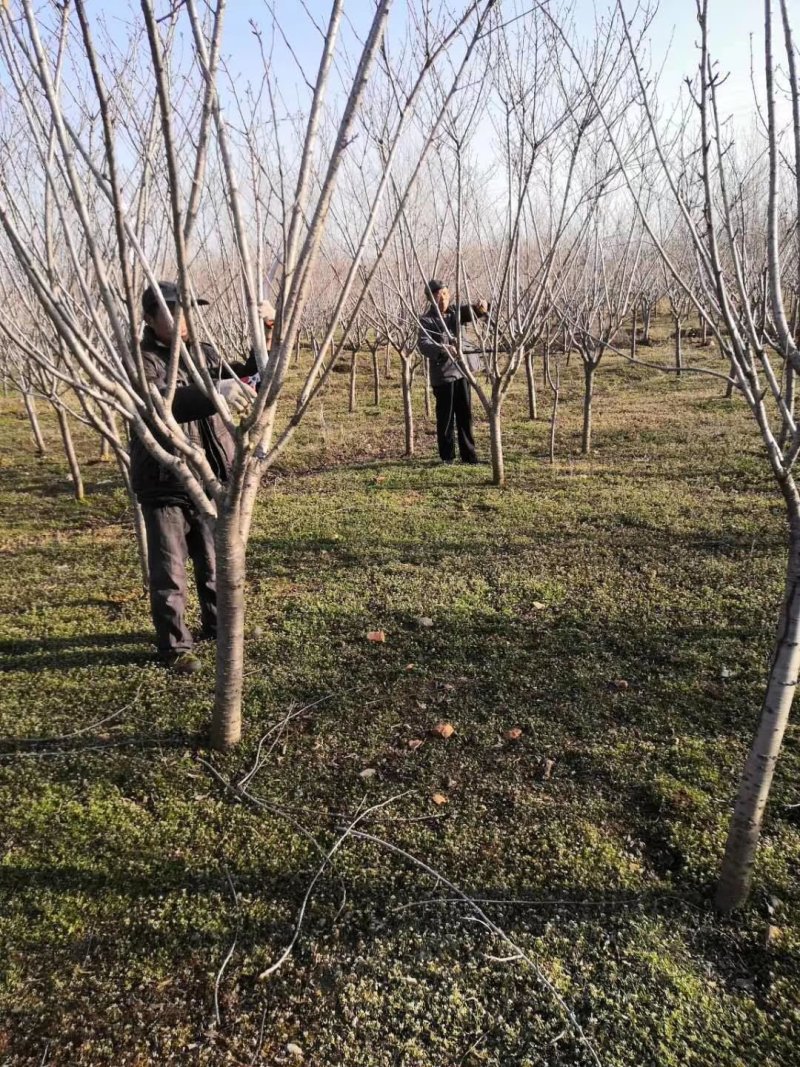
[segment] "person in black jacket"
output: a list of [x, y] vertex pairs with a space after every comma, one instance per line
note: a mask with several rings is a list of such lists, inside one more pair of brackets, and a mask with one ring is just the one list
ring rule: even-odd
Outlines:
[[[202, 668], [200, 661], [192, 652], [193, 640], [185, 620], [187, 559], [191, 557], [200, 605], [203, 638], [212, 639], [216, 637], [216, 565], [213, 527], [209, 520], [198, 513], [181, 481], [149, 453], [135, 433], [130, 441], [132, 487], [141, 506], [147, 533], [150, 602], [159, 656], [177, 674], [193, 674]], [[218, 479], [226, 481], [234, 455], [234, 441], [211, 401], [191, 380], [184, 366], [179, 364], [171, 413], [192, 442], [201, 446]], [[182, 340], [188, 340], [188, 331], [179, 306], [178, 286], [163, 281], [158, 284], [171, 315], [165, 313], [152, 286], [144, 290], [142, 301], [145, 326], [140, 343], [146, 378], [159, 392], [166, 392], [172, 325], [170, 316], [179, 316]], [[245, 362], [231, 365], [232, 377], [222, 368], [220, 357], [211, 344], [201, 344], [212, 378], [221, 379], [218, 387], [233, 413], [245, 414], [256, 394], [238, 379], [245, 377], [253, 378], [259, 372], [253, 352]], [[270, 341], [275, 309], [266, 303], [262, 308], [267, 346]], [[155, 433], [161, 445], [173, 453], [169, 441]]]
[[488, 310], [485, 302], [456, 306], [450, 304], [450, 292], [444, 282], [434, 279], [427, 283], [426, 292], [430, 302], [427, 311], [420, 319], [418, 346], [423, 355], [429, 362], [431, 385], [435, 396], [438, 450], [441, 460], [450, 464], [454, 458], [454, 428], [457, 432], [459, 452], [462, 462], [469, 464], [478, 464], [472, 429], [470, 386], [456, 359], [458, 333], [462, 325], [487, 316]]

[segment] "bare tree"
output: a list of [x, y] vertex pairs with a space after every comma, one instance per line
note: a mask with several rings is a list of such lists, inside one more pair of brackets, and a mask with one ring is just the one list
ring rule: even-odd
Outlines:
[[[394, 69], [389, 49], [382, 50], [390, 0], [381, 0], [363, 30], [357, 52], [345, 58], [340, 40], [342, 0], [333, 0], [316, 78], [309, 79], [308, 117], [298, 155], [292, 157], [281, 135], [283, 104], [271, 73], [255, 99], [266, 103], [241, 138], [224, 116], [219, 90], [224, 4], [201, 11], [189, 0], [158, 21], [149, 0], [141, 0], [141, 17], [124, 52], [109, 45], [100, 55], [84, 0], [74, 0], [75, 27], [68, 34], [69, 4], [53, 12], [35, 10], [31, 0], [21, 0], [21, 19], [3, 12], [0, 44], [5, 77], [13, 91], [6, 94], [3, 119], [27, 138], [41, 164], [42, 182], [35, 196], [52, 198], [54, 236], [79, 285], [76, 293], [60, 281], [61, 263], [50, 272], [37, 235], [39, 213], [27, 211], [19, 196], [20, 178], [8, 153], [0, 161], [0, 221], [8, 247], [64, 345], [69, 387], [91, 399], [102, 397], [162, 465], [178, 477], [196, 508], [215, 524], [219, 626], [212, 742], [224, 749], [240, 736], [243, 668], [245, 552], [258, 487], [265, 471], [285, 448], [329, 376], [359, 310], [359, 272], [395, 160], [405, 144], [420, 91], [453, 42], [468, 43], [481, 34], [491, 3], [470, 4], [459, 17], [416, 10], [406, 21], [403, 74]], [[373, 186], [361, 236], [289, 422], [276, 433], [276, 413], [323, 249], [331, 204], [340, 193], [364, 89], [372, 76], [401, 81], [405, 91], [393, 107], [385, 168]], [[208, 365], [200, 339], [215, 340], [212, 318], [193, 304], [193, 296], [209, 281], [243, 308], [249, 342], [263, 374], [250, 414], [237, 422], [230, 407], [224, 354], [218, 371]], [[192, 342], [184, 344], [175, 321], [165, 391], [150, 388], [140, 354], [138, 290], [142, 280], [155, 284], [165, 268], [174, 269]], [[189, 439], [171, 412], [180, 370], [204, 395], [235, 441], [233, 468], [225, 481], [201, 448]], [[275, 340], [268, 354], [258, 307], [263, 290], [259, 253], [264, 202], [272, 195], [273, 253], [280, 259]], [[248, 140], [272, 154], [256, 199], [261, 212], [251, 225], [238, 169], [247, 170]], [[209, 231], [214, 215], [206, 193], [215, 182], [215, 202], [229, 205], [228, 263], [221, 262]], [[130, 119], [116, 102], [136, 79], [155, 88], [157, 109], [134, 107]], [[74, 76], [68, 106], [56, 70], [65, 47]], [[166, 240], [148, 225], [156, 204], [169, 223]], [[348, 72], [344, 92], [332, 97], [330, 89], [334, 65]], [[179, 54], [171, 49], [178, 23], [187, 29], [189, 46]], [[97, 121], [97, 136], [88, 137], [84, 121]], [[331, 135], [322, 137], [323, 114]], [[87, 189], [97, 197], [90, 211]]]
[[[787, 278], [794, 278], [794, 266], [785, 272], [781, 259], [782, 248], [796, 262], [799, 247], [793, 236], [800, 211], [800, 98], [795, 41], [786, 0], [764, 0], [764, 72], [766, 92], [765, 134], [768, 163], [766, 186], [761, 189], [762, 221], [766, 236], [766, 271], [751, 261], [749, 235], [742, 232], [736, 210], [737, 174], [730, 164], [732, 132], [723, 122], [720, 97], [724, 78], [711, 57], [708, 26], [708, 0], [695, 0], [700, 35], [698, 75], [692, 87], [695, 120], [676, 131], [662, 128], [652, 84], [642, 66], [631, 22], [626, 16], [622, 0], [617, 0], [616, 12], [629, 46], [641, 107], [649, 128], [649, 152], [640, 161], [647, 167], [654, 155], [665, 191], [679, 212], [698, 265], [695, 289], [658, 237], [657, 228], [640, 196], [634, 167], [624, 160], [624, 145], [609, 124], [605, 124], [643, 223], [675, 281], [682, 284], [708, 325], [761, 435], [766, 460], [784, 500], [789, 530], [789, 551], [784, 596], [758, 728], [742, 776], [728, 836], [716, 899], [719, 909], [728, 912], [747, 899], [771, 784], [796, 690], [800, 663], [800, 499], [794, 469], [800, 450], [800, 433], [782, 388], [780, 366], [785, 361], [800, 370], [800, 354], [786, 311]], [[791, 115], [787, 130], [781, 130], [777, 115], [773, 16], [776, 8], [780, 14], [786, 72], [786, 89]], [[778, 207], [781, 187], [788, 190], [793, 205], [789, 233], [782, 229]], [[698, 196], [687, 193], [682, 176], [698, 173]], [[783, 448], [779, 442], [783, 425], [789, 428]]]

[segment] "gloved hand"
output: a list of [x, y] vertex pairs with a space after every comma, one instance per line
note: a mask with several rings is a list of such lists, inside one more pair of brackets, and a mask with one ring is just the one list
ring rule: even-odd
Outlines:
[[255, 391], [249, 386], [237, 379], [231, 378], [222, 380], [218, 385], [219, 392], [226, 400], [232, 414], [242, 416], [248, 413], [256, 397]]
[[266, 328], [271, 329], [274, 325], [276, 314], [276, 310], [273, 304], [266, 298], [261, 304], [259, 310], [260, 315], [264, 323]]
[[474, 307], [476, 315], [479, 317], [487, 317], [489, 309], [489, 305], [487, 301], [482, 298]]

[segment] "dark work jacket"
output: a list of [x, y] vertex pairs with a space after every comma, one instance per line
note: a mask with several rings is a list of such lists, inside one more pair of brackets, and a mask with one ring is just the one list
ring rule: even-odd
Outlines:
[[[202, 446], [211, 468], [221, 481], [226, 481], [234, 456], [234, 441], [210, 400], [193, 384], [182, 362], [179, 362], [172, 413], [192, 443]], [[132, 433], [130, 447], [132, 488], [141, 503], [150, 505], [183, 504], [189, 501], [188, 493], [178, 478], [151, 455], [137, 435]], [[141, 344], [146, 380], [163, 393], [166, 389], [170, 346], [160, 343], [150, 328], [145, 326]], [[212, 345], [203, 342], [202, 347], [212, 378], [231, 377], [222, 367], [219, 355]], [[253, 353], [246, 362], [230, 365], [237, 378], [258, 373]], [[155, 437], [168, 452], [176, 452], [167, 439], [153, 430]]]
[[442, 316], [446, 329], [443, 329], [439, 313], [432, 303], [420, 320], [418, 346], [421, 352], [429, 361], [431, 387], [436, 387], [465, 377], [457, 362], [447, 353], [445, 345], [457, 345], [457, 336], [461, 325], [472, 321], [478, 317], [477, 305], [464, 304], [459, 307], [452, 304]]

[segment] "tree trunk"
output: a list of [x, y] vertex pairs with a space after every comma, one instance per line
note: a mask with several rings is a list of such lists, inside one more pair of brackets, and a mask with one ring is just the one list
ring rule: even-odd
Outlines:
[[245, 545], [238, 528], [238, 517], [236, 513], [218, 518], [215, 535], [217, 570], [217, 602], [218, 624], [216, 648], [216, 679], [215, 700], [211, 723], [211, 744], [214, 749], [225, 751], [239, 742], [241, 735], [241, 716], [243, 684], [244, 637]]
[[149, 576], [147, 535], [141, 506], [132, 488], [127, 458], [127, 454], [121, 446], [115, 452], [119, 471], [131, 505], [132, 515], [143, 587], [146, 591], [149, 586]]
[[547, 363], [545, 369], [546, 377], [551, 386], [552, 394], [552, 405], [549, 430], [549, 461], [552, 466], [555, 462], [555, 447], [557, 415], [560, 390], [560, 375], [557, 370], [555, 382], [554, 383]]
[[637, 340], [636, 336], [637, 324], [637, 310], [634, 304], [632, 311], [632, 322], [630, 344], [630, 354], [632, 359], [636, 359], [637, 347]]
[[708, 331], [708, 321], [704, 315], [699, 315], [700, 320], [701, 340], [702, 346], [706, 346], [709, 344]]
[[67, 413], [63, 408], [57, 407], [56, 412], [65, 454], [72, 478], [75, 500], [84, 500], [84, 487], [79, 464], [75, 450]]
[[404, 456], [412, 456], [414, 452], [414, 423], [411, 392], [411, 376], [410, 358], [401, 356], [402, 394], [404, 418], [405, 448]]
[[774, 772], [794, 697], [800, 665], [800, 498], [793, 480], [789, 478], [782, 488], [788, 505], [791, 536], [784, 598], [760, 722], [741, 779], [716, 894], [716, 906], [726, 914], [742, 905], [748, 897], [764, 813]]
[[736, 372], [733, 360], [730, 360], [728, 375], [729, 380], [726, 386], [725, 398], [728, 399], [733, 396], [734, 387], [734, 383], [736, 379]]
[[676, 376], [681, 378], [682, 368], [682, 320], [676, 316], [674, 317], [675, 329], [675, 358]]
[[652, 316], [652, 305], [648, 303], [643, 305], [643, 333], [642, 344], [649, 345], [651, 341], [650, 336], [650, 332]]
[[46, 448], [38, 418], [38, 415], [33, 394], [27, 391], [23, 391], [23, 399], [33, 435], [37, 453], [40, 458], [46, 456]]
[[300, 361], [301, 347], [301, 337], [299, 329], [298, 331], [296, 341], [295, 356], [294, 361], [295, 365], [299, 365]]
[[426, 358], [423, 362], [423, 381], [424, 407], [425, 417], [430, 420], [432, 413], [430, 379], [430, 368], [428, 360]]
[[379, 368], [378, 351], [376, 346], [371, 353], [372, 359], [373, 381], [373, 403], [376, 408], [380, 407], [381, 397], [380, 375]]
[[565, 366], [569, 367], [569, 360], [571, 353], [571, 345], [567, 326], [565, 325], [563, 329], [563, 349], [565, 356]]
[[[785, 403], [791, 417], [794, 418], [795, 412], [795, 372], [790, 362], [786, 359], [785, 368], [785, 377], [783, 393]], [[779, 445], [782, 450], [785, 446], [789, 435], [789, 422], [784, 418], [779, 437]]]
[[584, 361], [584, 390], [583, 413], [582, 441], [581, 450], [584, 455], [590, 454], [592, 441], [592, 407], [594, 383], [594, 379], [597, 363]]
[[356, 385], [357, 363], [357, 351], [353, 351], [351, 359], [349, 381], [349, 390], [348, 413], [353, 414], [356, 409]]
[[534, 352], [532, 348], [528, 348], [524, 354], [527, 388], [528, 410], [528, 417], [530, 421], [535, 421], [538, 416], [537, 394], [536, 389], [534, 371]]
[[101, 462], [108, 462], [111, 458], [111, 451], [109, 442], [107, 437], [101, 435], [101, 443], [99, 457], [98, 457]]
[[385, 359], [384, 375], [387, 380], [392, 379], [391, 366], [391, 347], [390, 342], [387, 341], [385, 349]]
[[[492, 484], [499, 486], [505, 485], [504, 462], [501, 425], [501, 416], [498, 404], [489, 413], [490, 443], [490, 449], [492, 465]], [[497, 400], [493, 397], [493, 404], [497, 404]]]

